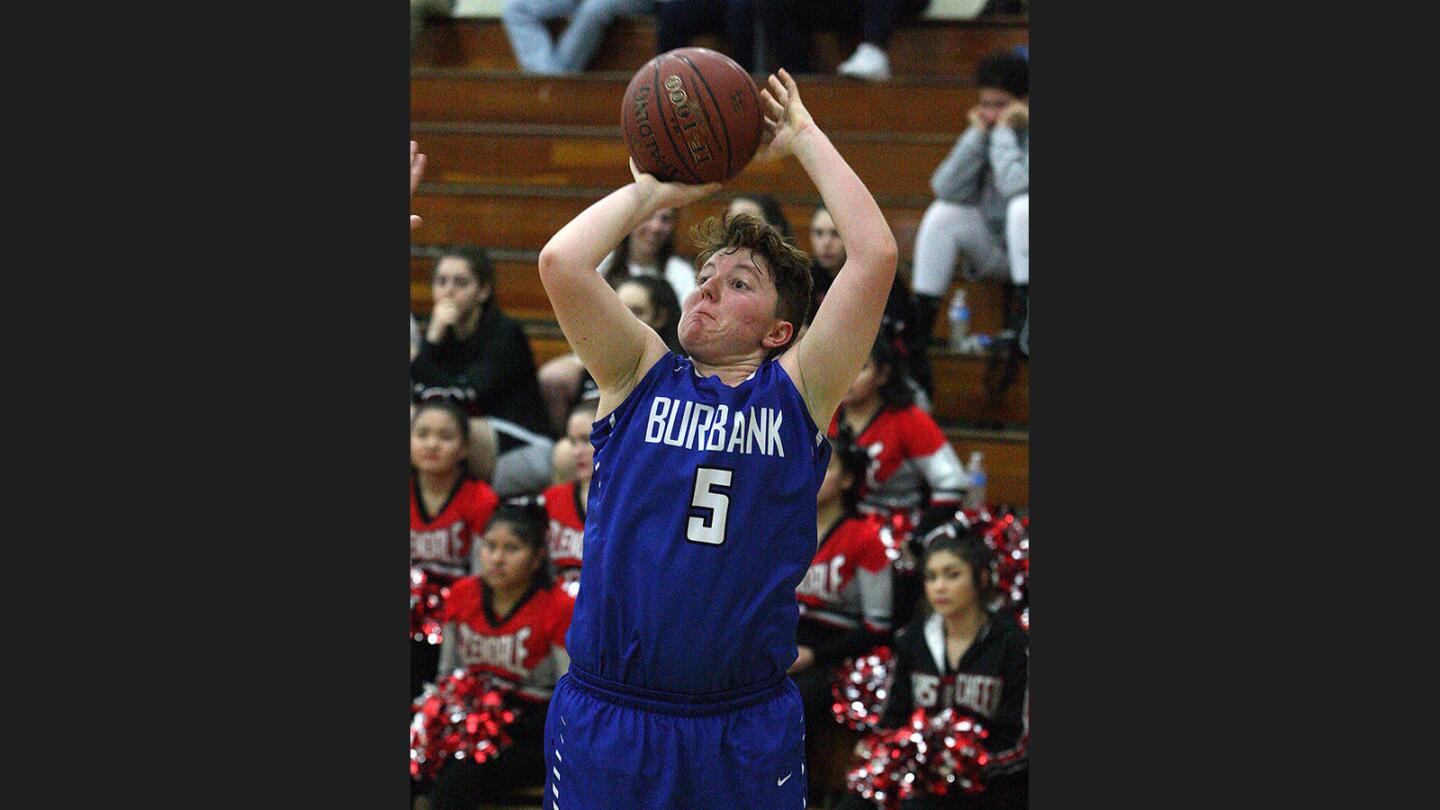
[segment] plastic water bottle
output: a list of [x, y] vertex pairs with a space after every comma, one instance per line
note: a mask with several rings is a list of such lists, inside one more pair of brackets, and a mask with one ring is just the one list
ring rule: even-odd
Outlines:
[[966, 469], [966, 473], [969, 480], [969, 486], [963, 501], [964, 508], [971, 509], [980, 509], [986, 505], [986, 474], [983, 466], [982, 453], [974, 450], [970, 455]]
[[949, 337], [952, 350], [956, 352], [965, 352], [968, 347], [967, 340], [969, 325], [969, 310], [965, 300], [965, 291], [962, 289], [957, 291], [952, 300], [949, 311], [949, 318], [950, 326]]

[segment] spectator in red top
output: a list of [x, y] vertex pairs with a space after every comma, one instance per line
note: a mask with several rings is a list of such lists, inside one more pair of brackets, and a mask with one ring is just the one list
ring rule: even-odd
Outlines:
[[805, 707], [809, 804], [822, 807], [830, 802], [826, 794], [839, 792], [844, 786], [837, 782], [823, 785], [821, 775], [828, 772], [816, 753], [830, 749], [829, 742], [837, 736], [852, 736], [836, 722], [831, 709], [831, 672], [843, 659], [861, 656], [888, 639], [891, 631], [892, 597], [892, 563], [881, 535], [889, 529], [881, 517], [858, 512], [859, 496], [869, 461], [866, 451], [845, 438], [831, 439], [832, 453], [823, 483], [817, 494], [817, 550], [809, 570], [797, 590], [800, 614], [797, 630], [797, 658], [790, 670]]
[[589, 499], [590, 483], [594, 470], [594, 453], [589, 434], [597, 413], [598, 399], [590, 399], [573, 407], [568, 418], [566, 435], [556, 446], [564, 445], [564, 450], [556, 455], [568, 466], [571, 480], [548, 488], [539, 498], [548, 518], [547, 541], [550, 557], [559, 581], [572, 596], [576, 595], [582, 558], [584, 522]]
[[[474, 571], [473, 547], [500, 503], [497, 494], [484, 482], [470, 477], [468, 463], [469, 421], [464, 411], [455, 403], [442, 399], [423, 402], [415, 409], [411, 426], [410, 544], [411, 567], [423, 570], [429, 581], [445, 586]], [[439, 655], [436, 645], [411, 639], [412, 697], [419, 694], [423, 683], [434, 678]]]
[[513, 743], [496, 757], [480, 764], [470, 760], [451, 760], [442, 767], [431, 793], [431, 810], [474, 810], [481, 801], [494, 799], [515, 788], [544, 782], [543, 729], [553, 685], [570, 668], [565, 643], [575, 601], [553, 583], [545, 550], [543, 522], [535, 511], [506, 503], [496, 513], [479, 545], [480, 574], [456, 581], [448, 601], [440, 672], [447, 674], [461, 667], [477, 674], [491, 675], [514, 688], [506, 704], [519, 712], [515, 722], [506, 729]]
[[969, 483], [958, 456], [933, 418], [914, 404], [914, 390], [906, 380], [892, 336], [882, 329], [872, 348], [872, 352], [843, 399], [828, 433], [833, 436], [846, 432], [868, 451], [870, 459], [861, 494], [861, 510], [889, 515], [903, 513], [912, 524], [933, 525], [950, 516], [960, 505]]

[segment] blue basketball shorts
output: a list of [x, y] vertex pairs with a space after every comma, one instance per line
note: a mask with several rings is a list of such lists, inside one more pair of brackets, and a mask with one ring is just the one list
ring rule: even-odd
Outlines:
[[547, 767], [544, 810], [805, 810], [804, 713], [799, 691], [788, 677], [757, 690], [697, 697], [640, 690], [578, 671], [573, 667], [555, 686], [547, 717], [544, 742]]

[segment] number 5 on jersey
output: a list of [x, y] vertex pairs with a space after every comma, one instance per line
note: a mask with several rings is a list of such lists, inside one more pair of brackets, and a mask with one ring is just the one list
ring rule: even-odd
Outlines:
[[728, 491], [732, 488], [733, 470], [700, 466], [696, 470], [691, 507], [709, 512], [705, 517], [689, 516], [686, 538], [691, 542], [718, 545], [725, 541], [728, 509], [730, 502]]

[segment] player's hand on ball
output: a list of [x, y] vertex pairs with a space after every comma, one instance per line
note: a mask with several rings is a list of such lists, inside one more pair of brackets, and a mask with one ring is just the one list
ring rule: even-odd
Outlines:
[[999, 120], [1002, 125], [1018, 130], [1028, 129], [1028, 105], [1022, 102], [1016, 101], [1007, 106], [1000, 116]]
[[699, 185], [676, 182], [662, 182], [652, 175], [640, 170], [632, 157], [629, 161], [630, 170], [636, 184], [650, 203], [647, 207], [650, 212], [671, 207], [678, 208], [686, 206], [703, 199], [721, 188], [722, 183], [716, 182]]
[[795, 138], [814, 125], [813, 119], [802, 103], [797, 85], [788, 72], [781, 67], [778, 73], [769, 75], [766, 88], [761, 90], [762, 109], [765, 117], [765, 131], [754, 160], [768, 162], [781, 159], [792, 153]]
[[[410, 194], [412, 198], [417, 188], [426, 163], [426, 156], [418, 151], [418, 143], [412, 140], [410, 144]], [[413, 230], [422, 224], [422, 219], [418, 215], [410, 214], [410, 229]]]

